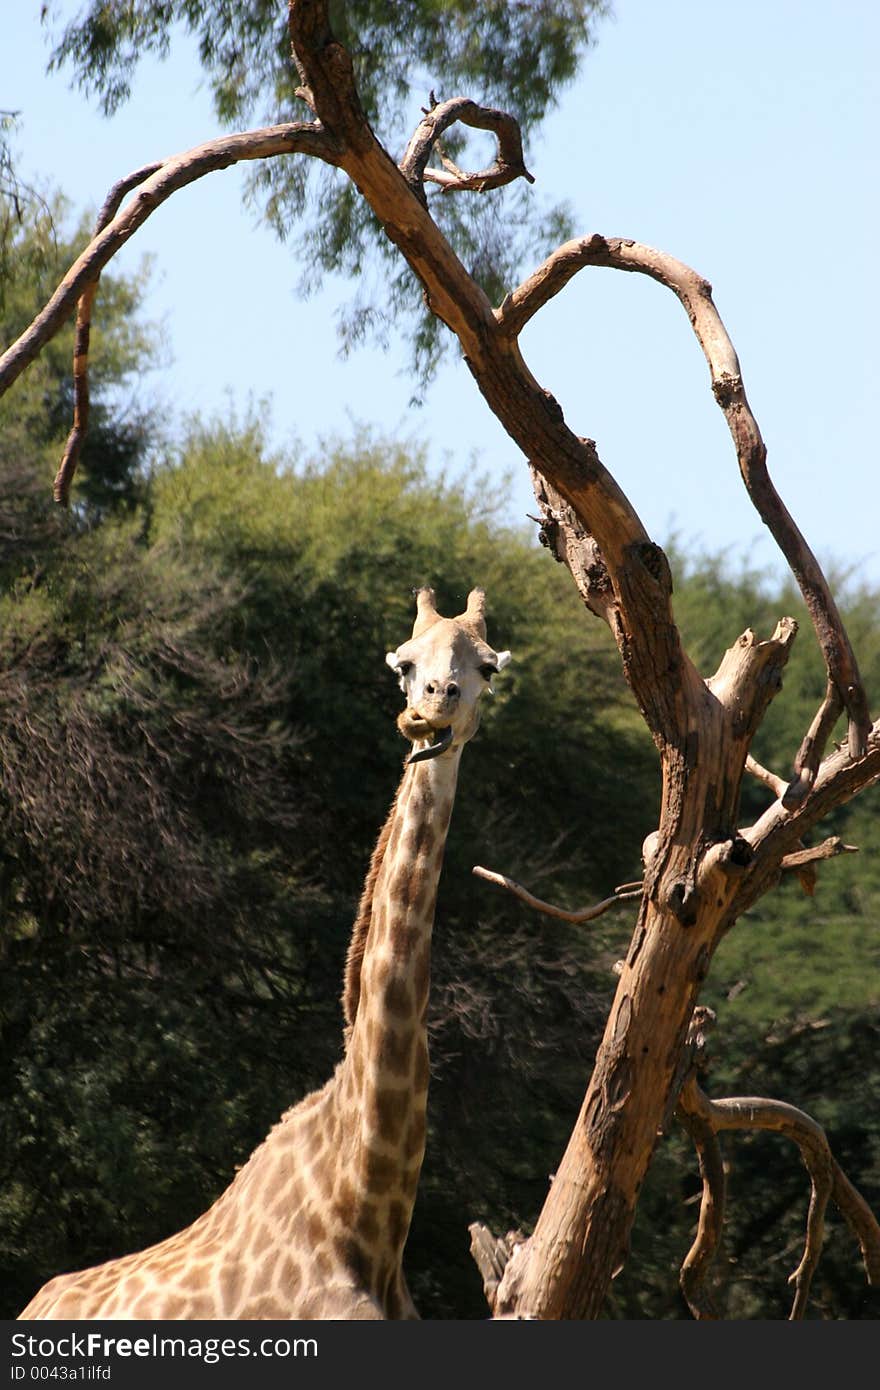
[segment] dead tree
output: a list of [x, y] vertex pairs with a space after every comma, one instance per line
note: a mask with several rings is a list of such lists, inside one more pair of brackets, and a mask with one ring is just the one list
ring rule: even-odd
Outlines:
[[[80, 305], [76, 374], [78, 418], [55, 488], [60, 501], [67, 497], [87, 411], [87, 340], [93, 288], [105, 263], [157, 207], [180, 187], [239, 160], [295, 155], [320, 159], [348, 174], [419, 281], [428, 307], [454, 335], [483, 396], [531, 467], [548, 547], [568, 566], [586, 607], [609, 625], [619, 650], [624, 672], [658, 750], [663, 775], [659, 825], [647, 847], [639, 914], [581, 1111], [532, 1236], [493, 1250], [492, 1295], [495, 1316], [546, 1319], [598, 1317], [613, 1274], [624, 1261], [640, 1188], [665, 1116], [677, 1104], [702, 1137], [722, 1123], [687, 1083], [686, 1048], [695, 1007], [717, 945], [739, 916], [777, 882], [788, 855], [807, 855], [803, 837], [828, 812], [880, 778], [880, 725], [872, 725], [855, 657], [823, 573], [769, 479], [763, 441], [747, 400], [737, 356], [715, 309], [709, 283], [681, 262], [632, 240], [594, 234], [563, 244], [496, 308], [464, 267], [430, 215], [424, 184], [439, 183], [446, 196], [486, 190], [527, 174], [515, 119], [460, 97], [427, 110], [398, 165], [380, 145], [362, 112], [349, 55], [330, 30], [327, 0], [289, 0], [289, 33], [309, 119], [224, 137], [136, 172], [112, 189], [94, 237], [32, 325], [0, 360], [0, 391], [5, 390]], [[800, 586], [827, 669], [827, 693], [785, 780], [768, 773], [775, 799], [752, 826], [739, 827], [740, 787], [753, 736], [780, 681], [798, 625], [787, 616], [761, 641], [749, 630], [734, 640], [715, 673], [704, 678], [684, 652], [672, 613], [669, 565], [589, 439], [573, 433], [554, 397], [534, 379], [519, 349], [519, 335], [529, 320], [579, 272], [594, 265], [650, 276], [678, 296], [708, 361], [712, 391], [727, 420], [744, 484]], [[437, 154], [437, 140], [456, 121], [492, 131], [498, 155], [490, 169], [465, 173]], [[864, 1248], [875, 1249], [877, 1224], [862, 1203], [855, 1218]], [[826, 754], [829, 739], [842, 712], [848, 725], [844, 744]], [[868, 1278], [877, 1278], [876, 1261], [868, 1260]]]

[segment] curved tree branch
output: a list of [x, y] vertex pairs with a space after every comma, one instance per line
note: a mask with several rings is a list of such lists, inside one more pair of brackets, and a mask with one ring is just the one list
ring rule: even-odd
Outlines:
[[[74, 420], [54, 483], [53, 494], [56, 501], [67, 506], [71, 484], [88, 428], [89, 404], [88, 359], [92, 311], [98, 284], [97, 278], [86, 286], [78, 302], [73, 363], [74, 403]], [[96, 221], [94, 235], [98, 235], [114, 218], [124, 197], [132, 190], [162, 167], [162, 161], [149, 164], [121, 179], [110, 190]]]
[[784, 795], [789, 785], [785, 780], [764, 767], [750, 754], [746, 757], [745, 769], [765, 785], [773, 792], [775, 797], [780, 798]]
[[[795, 760], [796, 776], [783, 794], [783, 805], [789, 808], [798, 804], [808, 792], [814, 781], [828, 739], [841, 713], [843, 705], [839, 691], [833, 682], [829, 680], [824, 699], [803, 740]], [[851, 751], [856, 752], [851, 745]]]
[[802, 1319], [806, 1309], [812, 1277], [820, 1257], [824, 1231], [824, 1215], [829, 1199], [834, 1201], [860, 1245], [868, 1283], [874, 1285], [880, 1283], [880, 1227], [870, 1209], [834, 1159], [824, 1130], [806, 1113], [786, 1103], [765, 1098], [741, 1097], [712, 1100], [702, 1091], [694, 1077], [690, 1075], [680, 1095], [677, 1109], [684, 1115], [693, 1118], [700, 1133], [710, 1129], [715, 1135], [724, 1130], [762, 1130], [779, 1132], [797, 1144], [811, 1180], [811, 1191], [803, 1257], [788, 1281], [795, 1284], [795, 1294], [790, 1319]]
[[[155, 210], [175, 192], [207, 174], [242, 161], [299, 153], [314, 155], [332, 164], [338, 163], [338, 145], [318, 123], [292, 123], [219, 137], [161, 162], [154, 172], [144, 179], [134, 199], [97, 234], [73, 264], [40, 314], [0, 358], [0, 395], [4, 394], [75, 310], [77, 302], [89, 284], [96, 282], [105, 265]], [[125, 179], [113, 187], [118, 190], [130, 180]]]
[[[437, 183], [446, 193], [465, 190], [486, 191], [506, 184], [521, 176], [533, 184], [534, 178], [525, 166], [519, 124], [513, 117], [502, 111], [481, 106], [466, 97], [457, 97], [438, 104], [431, 92], [431, 109], [423, 108], [424, 116], [407, 147], [399, 167], [411, 188], [422, 196], [422, 183], [427, 180]], [[474, 128], [494, 131], [497, 141], [497, 156], [492, 166], [480, 172], [466, 173], [441, 156], [444, 169], [428, 168], [428, 160], [444, 131], [457, 121]]]
[[787, 794], [790, 804], [805, 793], [814, 778], [828, 736], [841, 707], [848, 713], [850, 750], [854, 757], [864, 753], [871, 724], [867, 700], [855, 657], [838, 610], [819, 565], [771, 481], [766, 465], [766, 449], [746, 396], [738, 358], [712, 299], [712, 285], [676, 258], [628, 239], [593, 235], [563, 244], [496, 310], [496, 319], [505, 335], [515, 339], [532, 316], [565, 286], [581, 267], [592, 265], [645, 274], [672, 290], [683, 305], [709, 365], [714, 395], [725, 416], [735, 445], [741, 475], [754, 506], [778, 544], [799, 585], [824, 656], [829, 678], [829, 693], [795, 761], [795, 778]]
[[674, 1114], [692, 1139], [697, 1153], [702, 1186], [697, 1231], [693, 1242], [682, 1264], [679, 1278], [682, 1292], [694, 1317], [699, 1320], [717, 1320], [719, 1316], [712, 1298], [704, 1286], [719, 1247], [723, 1228], [726, 1194], [726, 1179], [721, 1148], [716, 1134], [711, 1124], [703, 1114], [680, 1097]]
[[601, 916], [607, 911], [625, 901], [642, 897], [643, 883], [621, 885], [612, 895], [594, 905], [578, 910], [570, 911], [546, 902], [536, 897], [521, 885], [507, 876], [477, 865], [472, 870], [474, 875], [505, 889], [530, 907], [546, 915], [574, 924], [583, 923]]

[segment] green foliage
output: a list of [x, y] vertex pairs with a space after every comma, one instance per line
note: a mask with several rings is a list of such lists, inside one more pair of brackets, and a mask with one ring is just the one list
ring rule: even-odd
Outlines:
[[[575, 78], [600, 20], [610, 11], [606, 0], [548, 0], [540, 5], [489, 0], [476, 7], [467, 0], [413, 0], [389, 5], [383, 0], [353, 0], [329, 4], [333, 30], [352, 55], [358, 87], [367, 118], [387, 148], [400, 157], [432, 89], [439, 100], [461, 94], [514, 113], [527, 137], [538, 129], [564, 86]], [[55, 28], [52, 66], [71, 66], [77, 83], [110, 114], [127, 98], [138, 62], [148, 53], [164, 59], [184, 35], [195, 41], [198, 60], [211, 90], [218, 119], [226, 126], [238, 126], [257, 115], [261, 122], [310, 118], [296, 91], [301, 81], [290, 56], [286, 6], [275, 0], [227, 0], [220, 5], [202, 0], [93, 0], [71, 20]], [[266, 160], [253, 173], [249, 192], [282, 239], [297, 225], [292, 248], [304, 247], [301, 289], [317, 286], [326, 272], [342, 273], [361, 286], [342, 323], [343, 337], [349, 346], [366, 334], [382, 336], [398, 321], [408, 337], [421, 381], [426, 382], [439, 356], [441, 341], [436, 322], [424, 311], [418, 287], [348, 178], [314, 160]], [[461, 257], [495, 303], [515, 284], [525, 263], [569, 234], [564, 209], [542, 209], [530, 191], [517, 186], [485, 198], [432, 196], [432, 212]], [[446, 139], [450, 154], [466, 159], [466, 142], [453, 130]], [[473, 168], [486, 167], [486, 145], [473, 152]]]
[[[142, 1246], [179, 1228], [207, 1206], [283, 1109], [329, 1076], [342, 1044], [338, 997], [348, 933], [372, 845], [396, 784], [404, 747], [394, 727], [400, 696], [382, 658], [411, 629], [413, 587], [432, 582], [442, 612], [458, 612], [473, 584], [487, 588], [490, 641], [514, 652], [463, 766], [437, 910], [431, 1015], [432, 1063], [428, 1153], [406, 1258], [410, 1282], [428, 1317], [484, 1317], [486, 1308], [467, 1246], [467, 1221], [530, 1229], [577, 1112], [632, 924], [627, 910], [580, 928], [541, 919], [471, 875], [474, 861], [510, 873], [545, 898], [574, 908], [638, 873], [639, 844], [657, 820], [656, 756], [620, 676], [618, 656], [603, 625], [586, 618], [568, 577], [525, 533], [501, 524], [501, 490], [470, 471], [466, 481], [430, 474], [418, 447], [369, 434], [324, 443], [317, 460], [270, 451], [258, 418], [191, 423], [186, 439], [140, 482], [143, 505], [66, 519], [49, 502], [45, 424], [26, 397], [0, 433], [0, 955], [0, 1135], [0, 1285], [10, 1317], [48, 1274]], [[878, 836], [872, 792], [829, 819], [861, 852], [821, 866], [815, 898], [788, 879], [741, 921], [720, 948], [703, 997], [719, 1014], [709, 1092], [775, 1094], [816, 1114], [852, 1177], [876, 1206], [880, 1141], [876, 1102]], [[782, 1140], [731, 1138], [730, 1224], [718, 1270], [719, 1297], [729, 1316], [782, 1316], [807, 1201], [800, 1161]], [[680, 1134], [661, 1140], [640, 1204], [631, 1257], [609, 1300], [609, 1317], [686, 1317], [676, 1273], [693, 1235], [696, 1161]], [[675, 555], [676, 608], [689, 649], [707, 675], [746, 625], [767, 634], [796, 599], [761, 575]], [[757, 755], [783, 773], [822, 695], [824, 677], [806, 621]], [[813, 1316], [873, 1316], [849, 1234], [832, 1221]], [[876, 596], [850, 586], [844, 606], [870, 685], [877, 686]], [[743, 818], [759, 813], [768, 795], [758, 784], [746, 792]]]
[[[330, 20], [335, 34], [353, 56], [362, 103], [370, 121], [392, 131], [401, 128], [408, 96], [442, 77], [450, 86], [449, 94], [478, 86], [493, 103], [514, 96], [519, 118], [528, 129], [540, 122], [562, 86], [574, 79], [592, 33], [592, 24], [609, 9], [601, 0], [559, 0], [539, 5], [511, 4], [506, 0], [489, 0], [476, 11], [462, 0], [415, 0], [390, 6], [381, 0], [350, 0], [344, 5], [330, 1]], [[297, 73], [291, 69], [286, 7], [273, 0], [212, 5], [203, 0], [139, 0], [123, 3], [94, 0], [62, 28], [51, 60], [54, 66], [70, 63], [83, 90], [98, 97], [109, 115], [127, 98], [138, 61], [147, 54], [167, 57], [178, 29], [197, 40], [199, 61], [206, 73], [220, 121], [242, 123], [258, 112], [271, 116], [296, 101]], [[43, 20], [52, 23], [56, 16], [47, 10]]]
[[[412, 1234], [412, 1281], [441, 1313], [461, 1313], [457, 1283], [472, 1287], [471, 1312], [482, 1310], [459, 1219], [466, 1190], [485, 1193], [485, 1214], [531, 1210], [577, 1097], [611, 974], [584, 957], [579, 932], [543, 927], [470, 875], [474, 857], [517, 873], [548, 894], [575, 900], [634, 872], [634, 849], [655, 816], [654, 752], [636, 719], [604, 628], [586, 624], [569, 583], [525, 535], [498, 526], [499, 499], [482, 483], [431, 479], [418, 452], [362, 434], [350, 447], [328, 444], [320, 462], [273, 457], [254, 422], [194, 425], [178, 456], [153, 472], [145, 513], [58, 536], [35, 494], [32, 548], [10, 551], [0, 643], [0, 804], [6, 993], [0, 990], [0, 1023], [8, 1065], [7, 1152], [14, 1156], [0, 1237], [4, 1285], [17, 1293], [54, 1269], [89, 1262], [181, 1226], [227, 1178], [279, 1112], [328, 1075], [340, 1049], [338, 996], [348, 932], [372, 844], [396, 783], [404, 748], [394, 727], [400, 696], [382, 658], [412, 627], [412, 587], [433, 581], [442, 611], [460, 611], [469, 587], [482, 582], [490, 595], [492, 640], [515, 651], [464, 770], [438, 915], [432, 1126], [447, 1137], [425, 1171], [425, 1203]], [[631, 794], [613, 827], [592, 797], [573, 826], [564, 802], [584, 783], [610, 790], [624, 766]], [[508, 1116], [525, 1095], [531, 1120], [511, 1137]], [[499, 1145], [472, 1144], [476, 1114]], [[434, 1248], [437, 1226], [451, 1233], [450, 1251]], [[171, 1112], [167, 1136], [155, 1127], [164, 1105]], [[131, 1079], [157, 1075], [159, 1094]]]

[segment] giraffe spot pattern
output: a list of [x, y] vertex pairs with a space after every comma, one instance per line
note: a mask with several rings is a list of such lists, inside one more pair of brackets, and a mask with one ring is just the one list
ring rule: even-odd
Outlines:
[[399, 1031], [377, 1027], [375, 1044], [373, 1049], [378, 1073], [404, 1079], [411, 1075], [414, 1036], [411, 1030]]
[[359, 1241], [347, 1234], [336, 1238], [333, 1243], [333, 1247], [338, 1259], [343, 1266], [350, 1270], [355, 1282], [366, 1288], [370, 1289], [373, 1275], [373, 1266], [371, 1258]]
[[306, 1227], [306, 1233], [310, 1247], [316, 1249], [322, 1245], [327, 1238], [326, 1229], [321, 1216], [313, 1209], [308, 1216]]
[[221, 1268], [219, 1276], [219, 1288], [221, 1308], [225, 1317], [232, 1318], [239, 1305], [243, 1293], [245, 1274], [241, 1263], [238, 1259], [226, 1262]]
[[337, 1178], [334, 1188], [333, 1211], [335, 1219], [344, 1227], [349, 1227], [354, 1223], [357, 1206], [357, 1196], [354, 1186], [347, 1176], [341, 1175]]
[[408, 1090], [403, 1088], [382, 1088], [376, 1092], [374, 1103], [379, 1132], [390, 1143], [395, 1145], [399, 1143], [410, 1108], [411, 1100]]
[[368, 1192], [375, 1194], [386, 1193], [391, 1190], [398, 1178], [398, 1165], [395, 1159], [368, 1147], [364, 1167], [364, 1184]]
[[362, 1203], [353, 1227], [355, 1233], [370, 1249], [375, 1249], [379, 1242], [382, 1230], [382, 1226], [379, 1219], [378, 1208], [374, 1203]]
[[408, 1233], [410, 1222], [410, 1211], [408, 1205], [399, 1199], [389, 1203], [387, 1225], [389, 1243], [393, 1249], [402, 1250]]
[[391, 976], [385, 985], [383, 1003], [384, 1011], [391, 1016], [401, 1018], [409, 1018], [412, 1013], [412, 997], [408, 981], [397, 976]]

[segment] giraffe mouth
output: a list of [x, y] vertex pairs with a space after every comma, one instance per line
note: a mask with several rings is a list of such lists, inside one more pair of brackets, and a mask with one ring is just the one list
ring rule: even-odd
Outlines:
[[407, 761], [407, 765], [436, 758], [446, 750], [452, 744], [453, 732], [451, 725], [435, 731], [436, 737], [433, 743], [424, 748], [411, 753]]

